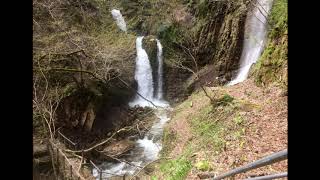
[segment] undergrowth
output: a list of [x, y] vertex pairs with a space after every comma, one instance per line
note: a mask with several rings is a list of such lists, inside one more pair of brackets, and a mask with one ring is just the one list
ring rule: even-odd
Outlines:
[[[184, 179], [193, 167], [196, 171], [204, 171], [213, 170], [214, 168], [211, 163], [213, 157], [217, 154], [222, 152], [231, 141], [236, 141], [242, 148], [245, 143], [242, 138], [246, 130], [245, 128], [246, 120], [240, 113], [243, 102], [237, 99], [223, 91], [218, 92], [219, 96], [215, 99], [218, 103], [212, 105], [209, 100], [205, 97], [203, 91], [199, 91], [194, 93], [185, 101], [177, 107], [175, 109], [173, 116], [172, 121], [177, 121], [182, 118], [184, 118], [183, 114], [187, 113], [187, 121], [191, 128], [192, 137], [183, 148], [183, 152], [176, 158], [162, 161], [159, 165], [162, 174], [158, 177], [166, 177], [163, 179]], [[174, 146], [178, 143], [176, 134], [167, 127], [164, 134], [164, 148], [162, 151], [162, 157], [165, 158], [170, 154]], [[189, 110], [193, 108], [191, 104], [199, 105], [198, 102], [202, 102], [202, 103], [197, 111]], [[194, 155], [201, 152], [205, 154], [199, 159], [195, 159]]]
[[184, 151], [182, 155], [181, 155], [176, 159], [170, 159], [165, 161], [160, 165], [160, 169], [163, 174], [164, 174], [165, 178], [165, 179], [172, 180], [183, 180], [186, 176], [192, 167], [192, 163], [190, 159], [191, 153], [193, 152], [192, 150], [192, 146], [188, 146]]

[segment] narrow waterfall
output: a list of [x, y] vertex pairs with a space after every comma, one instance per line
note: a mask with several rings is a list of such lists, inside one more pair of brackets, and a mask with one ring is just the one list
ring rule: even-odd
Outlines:
[[116, 22], [117, 26], [123, 31], [125, 32], [127, 31], [126, 24], [126, 23], [120, 11], [116, 9], [113, 9], [111, 12], [111, 13], [113, 17]]
[[161, 100], [163, 97], [163, 63], [162, 50], [162, 46], [159, 40], [157, 39], [156, 38], [157, 44], [158, 53], [157, 51], [158, 68], [158, 86], [157, 95], [157, 99]]
[[240, 67], [237, 76], [233, 80], [228, 83], [228, 85], [233, 85], [243, 81], [248, 77], [249, 72], [250, 68], [258, 59], [262, 52], [265, 43], [266, 35], [266, 29], [268, 12], [269, 12], [272, 5], [272, 0], [256, 0], [256, 4], [250, 13], [249, 11], [246, 21], [245, 28], [245, 32], [244, 43], [242, 53], [240, 59]]
[[[137, 91], [140, 95], [137, 94], [133, 102], [130, 102], [128, 105], [132, 107], [136, 105], [143, 107], [148, 106], [152, 106], [152, 104], [146, 100], [152, 101], [153, 99], [153, 92], [154, 90], [153, 85], [152, 70], [147, 53], [146, 52], [142, 47], [142, 44], [143, 36], [137, 37], [136, 44], [137, 55], [136, 60], [135, 79], [138, 84], [138, 89]], [[143, 99], [146, 98], [147, 100]]]

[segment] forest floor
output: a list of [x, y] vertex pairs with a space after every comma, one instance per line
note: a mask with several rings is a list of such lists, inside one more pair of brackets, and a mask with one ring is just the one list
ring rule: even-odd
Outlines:
[[[200, 179], [197, 175], [207, 172], [213, 172], [216, 174], [221, 174], [233, 168], [252, 162], [272, 153], [280, 151], [287, 148], [287, 94], [280, 88], [276, 86], [262, 87], [257, 87], [252, 79], [247, 80], [234, 86], [214, 87], [207, 87], [212, 97], [215, 93], [218, 105], [212, 106], [209, 100], [201, 90], [193, 94], [185, 101], [176, 107], [171, 120], [167, 125], [164, 137], [164, 148], [161, 156], [171, 159], [169, 160], [164, 160], [157, 165], [160, 170], [153, 174], [156, 179]], [[285, 172], [287, 168], [287, 160], [243, 173], [234, 177], [236, 179], [241, 179], [251, 176], [257, 176]]]

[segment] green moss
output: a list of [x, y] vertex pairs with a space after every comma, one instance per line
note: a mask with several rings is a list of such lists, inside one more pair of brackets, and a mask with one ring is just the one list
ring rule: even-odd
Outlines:
[[214, 150], [219, 151], [224, 147], [225, 142], [223, 138], [224, 127], [222, 123], [218, 122], [215, 118], [215, 113], [213, 112], [213, 108], [210, 104], [200, 110], [200, 112], [190, 117], [190, 121], [194, 135], [202, 142], [200, 146], [206, 146], [211, 145], [211, 146]]
[[163, 149], [161, 151], [161, 155], [165, 157], [170, 151], [171, 153], [171, 150], [175, 147], [176, 139], [177, 139], [176, 134], [172, 131], [167, 130], [169, 129], [164, 129], [163, 136]]
[[178, 24], [174, 23], [170, 23], [172, 24], [165, 24], [161, 26], [160, 27], [158, 31], [158, 35], [164, 43], [168, 44], [175, 43], [179, 43], [181, 40], [181, 36], [182, 32], [181, 29]]
[[218, 99], [216, 105], [221, 106], [219, 105], [223, 105], [224, 106], [229, 104], [232, 103], [233, 99], [234, 101], [234, 97], [230, 96], [229, 94], [225, 94], [222, 98]]
[[185, 178], [192, 167], [192, 164], [190, 160], [189, 161], [187, 157], [189, 152], [185, 151], [185, 154], [176, 159], [164, 161], [160, 166], [161, 173], [162, 172], [165, 176], [166, 178], [164, 179], [173, 180], [181, 180], [185, 179]]
[[151, 176], [151, 180], [158, 180], [158, 178], [154, 176]]
[[195, 164], [195, 166], [198, 170], [205, 171], [209, 171], [207, 170], [211, 169], [211, 167], [208, 161], [206, 160], [202, 160], [204, 161], [200, 161]]
[[237, 125], [241, 125], [244, 121], [244, 119], [241, 115], [237, 114], [235, 118], [233, 119], [234, 121]]

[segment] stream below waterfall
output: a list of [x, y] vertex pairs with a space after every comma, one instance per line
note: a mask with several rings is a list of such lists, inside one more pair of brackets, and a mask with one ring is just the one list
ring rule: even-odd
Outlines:
[[[128, 104], [132, 107], [137, 106], [154, 108], [154, 111], [157, 118], [153, 125], [143, 138], [135, 136], [129, 138], [134, 140], [136, 146], [124, 156], [119, 159], [123, 162], [106, 162], [99, 165], [98, 167], [103, 170], [102, 177], [104, 180], [114, 176], [132, 175], [142, 167], [158, 158], [159, 153], [162, 148], [162, 143], [161, 143], [163, 132], [163, 128], [165, 124], [169, 119], [169, 114], [171, 110], [169, 103], [163, 99], [163, 81], [162, 77], [163, 69], [163, 63], [162, 46], [159, 40], [157, 38], [157, 55], [158, 67], [157, 71], [158, 81], [157, 91], [154, 96], [154, 84], [152, 76], [152, 70], [148, 56], [146, 52], [142, 47], [143, 35], [136, 38], [136, 48], [137, 52], [135, 74], [135, 79], [138, 85], [137, 94], [133, 101]], [[99, 180], [99, 173], [97, 169], [93, 169], [93, 175]]]

